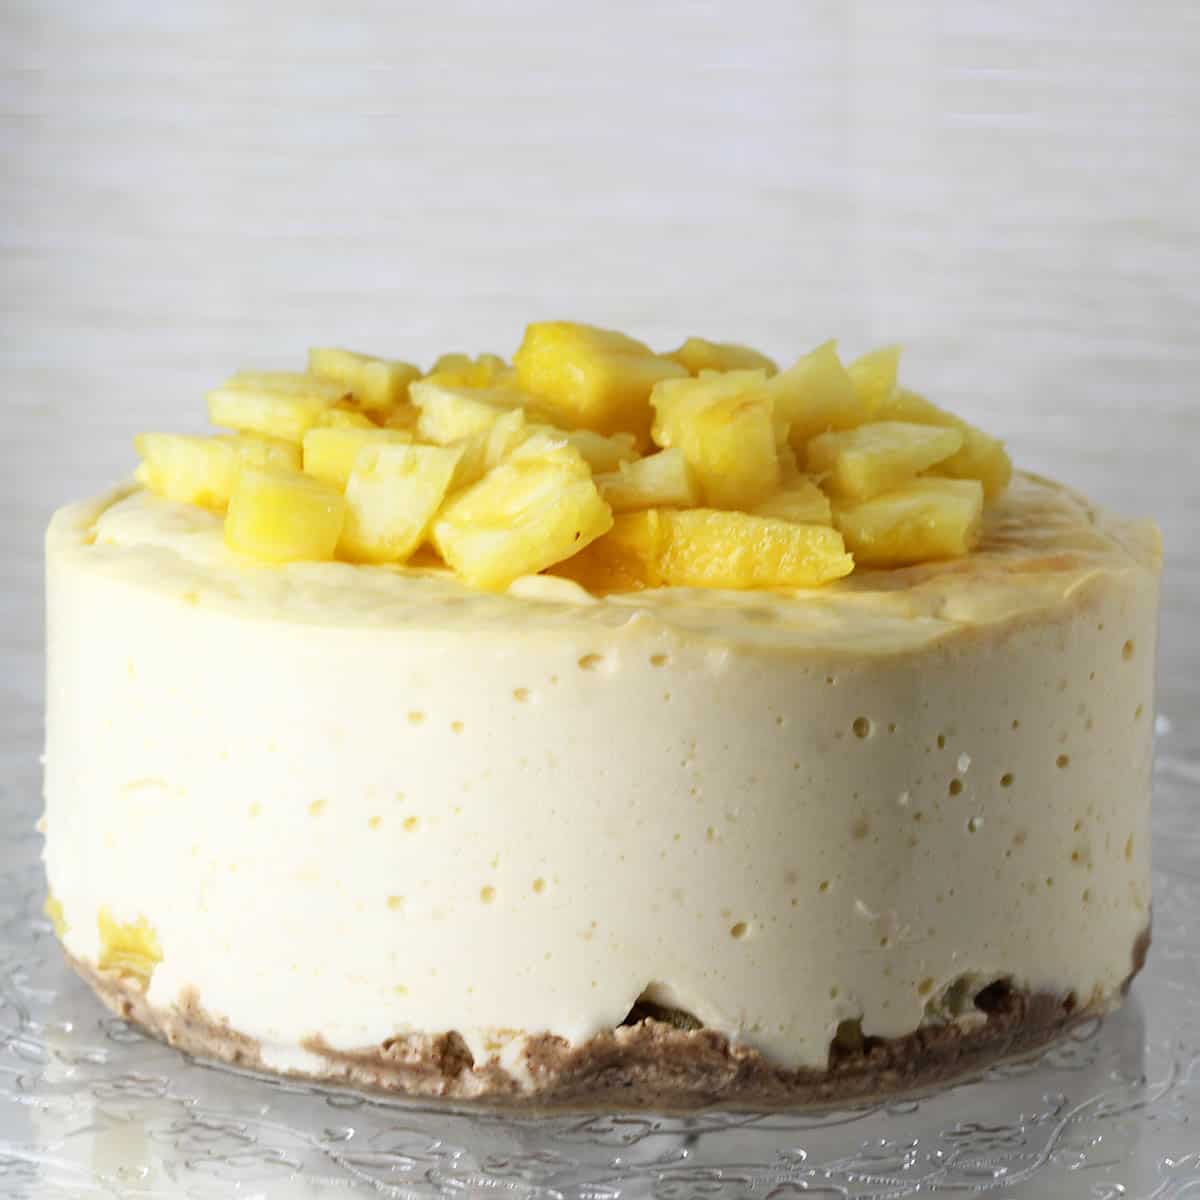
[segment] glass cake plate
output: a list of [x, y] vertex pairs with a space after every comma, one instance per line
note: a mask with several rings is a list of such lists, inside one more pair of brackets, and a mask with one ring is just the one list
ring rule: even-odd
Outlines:
[[549, 1200], [831, 1197], [882, 1200], [917, 1194], [1164, 1200], [1200, 1197], [1200, 747], [1160, 716], [1155, 816], [1154, 943], [1147, 968], [1120, 1013], [1082, 1027], [1033, 1061], [1000, 1065], [971, 1081], [919, 1098], [818, 1113], [662, 1115], [640, 1113], [517, 1118], [294, 1083], [190, 1060], [111, 1017], [64, 965], [41, 907], [44, 893], [33, 824], [39, 808], [40, 774], [28, 728], [4, 730], [0, 801], [8, 818], [0, 842], [0, 1192], [4, 1200], [97, 1197], [169, 1200], [471, 1196]]

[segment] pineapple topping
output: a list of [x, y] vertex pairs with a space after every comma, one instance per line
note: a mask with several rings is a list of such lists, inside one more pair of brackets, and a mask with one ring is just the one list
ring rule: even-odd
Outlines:
[[599, 594], [648, 588], [794, 589], [820, 586], [862, 568], [891, 569], [969, 554], [978, 538], [983, 507], [1007, 487], [1012, 466], [1001, 442], [898, 384], [899, 348], [886, 346], [845, 365], [829, 340], [784, 368], [746, 345], [693, 338], [663, 354], [623, 334], [577, 323], [547, 322], [529, 326], [511, 364], [494, 355], [445, 354], [425, 373], [407, 362], [328, 347], [310, 350], [307, 372], [240, 371], [207, 397], [217, 436], [146, 433], [136, 438], [139, 483], [161, 497], [223, 514], [226, 545], [249, 560], [267, 564], [331, 560], [396, 567], [419, 552], [423, 569], [440, 562], [472, 587], [501, 592], [520, 576], [550, 571]]
[[111, 971], [137, 982], [145, 990], [157, 965], [162, 959], [162, 952], [156, 932], [143, 915], [128, 923], [117, 922], [105, 906], [98, 911], [97, 921], [100, 940], [100, 948], [97, 964], [102, 971]]

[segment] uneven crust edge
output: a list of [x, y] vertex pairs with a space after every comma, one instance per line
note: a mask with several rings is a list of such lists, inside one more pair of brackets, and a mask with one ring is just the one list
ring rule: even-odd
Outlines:
[[[1117, 1004], [1117, 997], [1097, 998], [1080, 1005], [1074, 996], [1000, 988], [972, 1025], [929, 1025], [894, 1039], [866, 1037], [852, 1049], [834, 1045], [828, 1070], [785, 1070], [771, 1063], [757, 1051], [707, 1029], [685, 1030], [651, 1016], [604, 1032], [575, 1047], [555, 1035], [533, 1035], [526, 1041], [520, 1081], [495, 1059], [477, 1065], [456, 1033], [404, 1035], [375, 1046], [351, 1051], [335, 1050], [314, 1036], [302, 1048], [325, 1060], [320, 1072], [287, 1072], [291, 1076], [429, 1098], [531, 1108], [655, 1108], [659, 1109], [815, 1107], [849, 1103], [946, 1084], [1003, 1059], [1031, 1054], [1081, 1023], [1104, 1014]], [[111, 1011], [188, 1054], [267, 1072], [259, 1043], [204, 1010], [195, 992], [184, 992], [172, 1006], [149, 1005], [137, 980], [98, 969], [64, 951], [68, 961]], [[1123, 995], [1144, 964], [1150, 942], [1149, 925], [1132, 947], [1131, 971], [1121, 989]]]

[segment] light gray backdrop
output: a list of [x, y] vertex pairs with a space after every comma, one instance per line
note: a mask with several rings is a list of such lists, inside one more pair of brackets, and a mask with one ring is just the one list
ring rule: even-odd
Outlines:
[[784, 356], [837, 334], [851, 352], [886, 339], [906, 342], [908, 380], [1008, 437], [1020, 463], [1060, 475], [1117, 507], [1160, 517], [1169, 551], [1164, 708], [1180, 715], [1195, 694], [1200, 642], [1190, 629], [1197, 596], [1200, 282], [1200, 7], [1191, 0], [961, 0], [749, 0], [733, 3], [440, 0], [417, 4], [10, 0], [0, 8], [0, 553], [0, 714], [34, 741], [40, 715], [40, 532], [53, 505], [100, 488], [129, 469], [136, 430], [200, 426], [203, 390], [235, 366], [296, 364], [312, 341], [339, 342], [421, 360], [448, 346], [511, 351], [527, 318], [567, 315], [617, 325], [661, 345], [693, 332], [749, 340]]

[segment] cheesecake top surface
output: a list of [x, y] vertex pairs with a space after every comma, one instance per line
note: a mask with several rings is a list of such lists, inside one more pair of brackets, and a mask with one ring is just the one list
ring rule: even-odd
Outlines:
[[479, 592], [441, 567], [298, 562], [275, 566], [248, 563], [225, 546], [221, 516], [196, 506], [167, 500], [133, 484], [60, 511], [51, 523], [46, 546], [52, 559], [184, 606], [267, 622], [358, 631], [425, 633], [443, 631], [513, 638], [577, 634], [666, 634], [732, 648], [882, 654], [901, 652], [1055, 609], [1103, 579], [1157, 571], [1161, 561], [1161, 536], [1152, 522], [1113, 517], [1064, 486], [1036, 476], [1018, 473], [1008, 490], [985, 510], [978, 546], [965, 557], [895, 569], [864, 570], [820, 588], [747, 592], [671, 587], [595, 596], [569, 579], [541, 575], [519, 578], [503, 593]]

